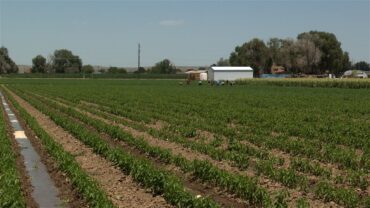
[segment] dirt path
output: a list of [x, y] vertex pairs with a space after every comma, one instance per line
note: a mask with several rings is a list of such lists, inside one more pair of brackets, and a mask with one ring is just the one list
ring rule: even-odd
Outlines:
[[93, 153], [91, 149], [75, 138], [66, 131], [57, 125], [45, 115], [36, 109], [21, 98], [10, 91], [11, 94], [22, 107], [27, 110], [29, 114], [35, 118], [40, 125], [57, 143], [61, 144], [66, 151], [76, 156], [75, 159], [81, 167], [85, 171], [100, 184], [103, 189], [115, 205], [119, 207], [156, 207], [160, 208], [165, 207], [173, 207], [166, 203], [163, 197], [159, 196], [153, 197], [147, 190], [143, 189], [136, 183], [135, 183], [131, 177], [124, 174], [110, 162], [99, 156]]

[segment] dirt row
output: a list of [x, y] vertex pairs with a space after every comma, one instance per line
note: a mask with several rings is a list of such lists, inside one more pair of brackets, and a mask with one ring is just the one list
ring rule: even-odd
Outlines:
[[[147, 190], [142, 188], [136, 183], [135, 183], [131, 177], [124, 174], [110, 162], [100, 156], [93, 153], [92, 149], [86, 146], [81, 142], [66, 131], [54, 123], [50, 118], [43, 114], [17, 95], [10, 91], [9, 91], [18, 103], [32, 116], [33, 116], [43, 129], [58, 143], [63, 146], [66, 151], [75, 156], [76, 161], [87, 174], [98, 182], [98, 183], [107, 194], [110, 200], [118, 207], [173, 207], [166, 203], [166, 202], [162, 196], [154, 196]], [[30, 129], [28, 129], [28, 136], [33, 137], [34, 143], [38, 142], [37, 138], [31, 133]], [[71, 204], [71, 207], [84, 207], [83, 204], [79, 205]], [[40, 144], [37, 146], [42, 150], [42, 145]], [[65, 176], [64, 181], [68, 182]]]

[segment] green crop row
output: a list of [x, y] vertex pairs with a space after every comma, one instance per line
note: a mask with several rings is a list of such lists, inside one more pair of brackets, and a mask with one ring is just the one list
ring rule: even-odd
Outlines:
[[359, 197], [356, 193], [355, 191], [347, 189], [339, 189], [334, 187], [327, 182], [320, 182], [320, 183], [316, 185], [315, 194], [326, 201], [334, 201], [341, 205], [343, 205], [347, 207], [358, 207], [360, 203], [361, 202]]
[[[298, 175], [291, 169], [275, 169], [273, 161], [259, 161], [256, 166], [257, 173], [261, 173], [273, 179], [282, 183], [286, 186], [292, 188], [293, 188], [298, 186], [305, 190], [308, 186], [308, 181], [306, 177]], [[71, 108], [63, 108], [60, 106], [58, 106], [56, 102], [49, 100], [49, 105], [56, 109], [60, 108], [59, 109], [64, 112], [69, 112], [68, 114], [72, 116], [80, 114], [77, 118], [84, 118], [83, 121], [88, 123], [97, 128], [101, 128], [102, 131], [105, 128], [104, 125], [108, 126], [108, 125], [102, 122], [98, 121], [93, 122], [85, 116]], [[293, 167], [303, 172], [312, 172], [314, 175], [327, 174], [324, 170], [317, 165], [308, 164], [306, 160], [297, 160], [293, 162]], [[336, 190], [341, 190], [345, 192], [348, 189], [340, 188], [336, 189], [333, 185], [330, 185], [331, 191]], [[105, 133], [111, 134], [118, 138], [125, 138], [124, 136], [120, 137], [119, 133], [113, 134], [115, 133], [105, 131]], [[145, 148], [141, 147], [146, 152], [152, 153], [149, 146]], [[135, 138], [130, 138], [127, 142], [132, 142]], [[164, 161], [168, 162], [170, 160], [167, 156]], [[348, 205], [352, 203], [346, 201], [344, 205]], [[315, 194], [322, 194], [324, 193], [315, 191]], [[152, 156], [156, 156], [158, 154], [151, 154]], [[341, 202], [340, 200], [336, 199], [337, 202]], [[126, 138], [131, 136], [127, 135]], [[318, 197], [323, 197], [319, 195]], [[118, 129], [115, 131], [119, 131]]]
[[[98, 120], [90, 118], [77, 111], [70, 107], [69, 108], [61, 106], [57, 102], [44, 100], [48, 105], [54, 109], [58, 109], [63, 112], [67, 113], [69, 115], [79, 119], [84, 122], [94, 127], [100, 131], [108, 134], [115, 138], [120, 139], [138, 148], [152, 156], [160, 158], [163, 162], [169, 163], [173, 162], [184, 170], [193, 171], [193, 174], [204, 181], [209, 182], [214, 182], [223, 188], [222, 177], [218, 180], [220, 173], [217, 174], [211, 169], [212, 165], [206, 163], [200, 166], [196, 166], [186, 165], [186, 161], [182, 158], [178, 156], [173, 157], [169, 151], [162, 151], [158, 148], [154, 147], [154, 148], [149, 145], [143, 140], [139, 140], [134, 138], [130, 135], [120, 130], [118, 127], [110, 125]], [[259, 161], [256, 165], [257, 173], [262, 173], [277, 181], [281, 182], [288, 187], [293, 188], [298, 186], [304, 189], [308, 188], [308, 181], [306, 177], [298, 175], [291, 169], [275, 169], [273, 161]], [[329, 190], [329, 194], [335, 195], [334, 191], [351, 192], [351, 190], [343, 188], [336, 188], [332, 185], [328, 183]], [[350, 198], [346, 199], [339, 198], [340, 197], [332, 199], [338, 203], [342, 203], [346, 206], [352, 206], [352, 202]], [[316, 191], [321, 186], [315, 187], [315, 193], [318, 197], [323, 198], [325, 193]], [[242, 196], [236, 190], [230, 189], [239, 196]], [[357, 199], [357, 204], [361, 201], [356, 193]], [[207, 170], [202, 174], [198, 173], [203, 170]], [[182, 161], [180, 165], [175, 161]], [[242, 181], [238, 181], [239, 185]], [[225, 187], [229, 187], [227, 183]], [[26, 98], [31, 99], [31, 96]], [[41, 97], [40, 100], [43, 100]]]
[[331, 175], [331, 171], [326, 169], [322, 168], [319, 164], [311, 162], [305, 159], [301, 159], [299, 158], [291, 161], [291, 168], [304, 173], [308, 173], [312, 174], [316, 176], [322, 176], [326, 178], [329, 178]]
[[[79, 108], [103, 117], [148, 133], [157, 138], [175, 142], [199, 152], [209, 155], [214, 159], [232, 161], [240, 168], [257, 168], [256, 158], [263, 161], [266, 169], [274, 158], [278, 159], [273, 166], [275, 172], [267, 175], [275, 180], [284, 180], [286, 184], [299, 180], [285, 180], [286, 176], [291, 176], [291, 169], [295, 170], [297, 175], [315, 175], [314, 181], [310, 181], [310, 192], [314, 192], [316, 183], [326, 179], [330, 180], [330, 186], [335, 188], [346, 186], [361, 188], [361, 196], [368, 187], [370, 166], [369, 119], [369, 112], [370, 97], [367, 89], [349, 89], [274, 87], [267, 84], [229, 87], [189, 86], [179, 86], [176, 82], [166, 81], [159, 82], [130, 80], [120, 81], [101, 81], [43, 80], [24, 80], [10, 83], [13, 89], [37, 94], [54, 99], [58, 97], [72, 103]], [[279, 157], [270, 157], [275, 150], [285, 152], [292, 162], [289, 168], [281, 168], [282, 162]], [[321, 163], [329, 163], [340, 168], [340, 177], [328, 176], [329, 168], [321, 168], [315, 160]], [[203, 140], [198, 133], [204, 131], [209, 132], [216, 139]], [[155, 124], [158, 119], [164, 123], [164, 128], [147, 128], [149, 124]], [[304, 161], [295, 161], [302, 157]], [[100, 115], [93, 112], [104, 112]], [[117, 115], [117, 120], [113, 115]]]
[[262, 161], [256, 164], [256, 170], [258, 174], [262, 173], [262, 174], [266, 175], [276, 181], [278, 181], [290, 188], [294, 188], [299, 187], [302, 189], [306, 189], [308, 185], [308, 181], [307, 177], [299, 175], [293, 170], [291, 169], [278, 169], [269, 161]]
[[81, 168], [70, 153], [66, 152], [61, 145], [57, 144], [54, 140], [37, 122], [26, 110], [22, 108], [14, 98], [5, 90], [4, 91], [8, 98], [24, 120], [27, 124], [35, 133], [39, 138], [45, 148], [49, 154], [53, 157], [57, 164], [57, 167], [62, 171], [67, 174], [72, 183], [86, 200], [91, 207], [114, 207], [112, 203], [104, 192], [99, 186], [96, 181], [89, 176]]
[[[208, 126], [204, 129], [210, 130], [216, 134], [223, 134], [229, 137], [235, 136], [239, 139], [253, 142], [263, 146], [267, 146], [271, 148], [278, 148], [284, 151], [297, 155], [301, 155], [320, 160], [324, 162], [331, 162], [338, 163], [341, 167], [356, 170], [370, 170], [370, 161], [365, 153], [362, 157], [356, 156], [354, 149], [347, 150], [332, 144], [336, 142], [340, 144], [348, 145], [352, 144], [358, 147], [362, 147], [366, 151], [369, 145], [366, 139], [368, 133], [364, 130], [353, 130], [349, 129], [350, 133], [344, 136], [327, 135], [323, 132], [316, 133], [315, 128], [299, 125], [295, 125], [293, 120], [289, 123], [290, 119], [284, 119], [287, 117], [282, 115], [278, 118], [273, 117], [267, 112], [260, 112], [260, 116], [266, 117], [267, 119], [255, 121], [243, 121], [247, 118], [252, 120], [254, 116], [242, 117], [243, 126], [249, 127], [262, 122], [266, 123], [266, 128], [262, 126], [258, 128], [244, 128], [236, 129], [241, 132], [239, 134], [227, 128], [219, 128], [219, 124], [212, 125], [212, 122], [219, 121], [216, 119], [203, 121], [203, 119], [196, 118], [189, 115], [185, 117], [179, 112], [174, 113], [168, 112], [163, 113], [164, 110], [154, 108], [160, 106], [154, 106], [147, 115], [148, 110], [136, 108], [137, 109], [129, 109], [125, 106], [105, 102], [104, 105], [109, 105], [111, 113], [127, 116], [131, 119], [148, 121], [150, 116], [171, 123], [172, 129], [176, 129], [186, 135], [194, 134], [196, 127], [201, 127], [206, 124], [211, 124], [212, 128]], [[288, 132], [280, 136], [279, 141], [270, 136], [271, 130], [268, 132], [270, 122], [274, 122], [273, 119], [279, 121], [279, 125], [278, 129]], [[309, 137], [310, 141], [305, 139], [296, 141], [289, 139], [290, 136], [305, 136], [302, 134], [308, 134], [304, 137]], [[326, 132], [336, 132], [346, 130], [340, 126]], [[185, 108], [181, 109], [182, 105], [178, 104], [180, 107], [176, 107], [176, 111], [184, 111], [184, 109], [190, 112], [193, 110]], [[325, 125], [321, 124], [327, 120], [326, 118], [317, 123], [327, 127], [332, 124]], [[90, 98], [89, 100], [95, 102], [100, 100], [97, 98]], [[255, 136], [249, 136], [248, 131], [252, 131]], [[185, 128], [183, 123], [187, 123]], [[364, 129], [368, 127], [362, 125]], [[169, 109], [173, 109], [172, 105]], [[327, 139], [328, 137], [333, 139]]]
[[335, 79], [299, 79], [293, 78], [295, 79], [265, 79], [243, 80], [238, 80], [236, 83], [240, 85], [271, 85], [275, 86], [294, 87], [313, 87], [334, 88], [350, 88], [354, 89], [365, 88], [370, 88], [370, 80], [364, 79], [339, 79], [341, 80]]
[[[198, 144], [187, 139], [172, 135], [168, 129], [163, 129], [160, 131], [140, 125], [136, 123], [127, 121], [111, 114], [107, 114], [101, 111], [109, 111], [103, 106], [94, 106], [94, 107], [82, 104], [83, 109], [89, 112], [107, 119], [133, 127], [142, 131], [146, 131], [155, 137], [179, 143], [194, 150], [210, 155], [213, 158], [218, 160], [225, 159], [229, 159], [235, 162], [240, 167], [247, 167], [248, 162], [243, 155], [247, 155], [256, 156], [262, 159], [271, 159], [274, 161], [279, 158], [273, 158], [266, 152], [257, 150], [248, 146], [242, 144], [236, 140], [229, 142], [228, 151], [215, 150], [207, 144], [202, 143]], [[302, 172], [312, 174], [316, 176], [322, 176], [326, 178], [331, 175], [330, 170], [322, 168], [316, 163], [310, 162], [308, 160], [298, 159], [293, 159], [291, 166], [292, 169]], [[358, 172], [354, 172], [357, 173], [346, 176], [349, 180], [349, 184], [353, 186], [357, 186], [362, 188], [367, 187], [367, 182], [363, 175]], [[76, 106], [76, 104], [63, 100], [58, 99], [59, 101], [72, 106]], [[278, 164], [282, 164], [284, 162], [278, 159]], [[240, 157], [240, 163], [237, 162]], [[95, 110], [96, 107], [100, 110]]]
[[[83, 104], [76, 104], [59, 98], [58, 101], [71, 106], [81, 106], [80, 108], [93, 114], [101, 116], [103, 118], [120, 123], [141, 131], [145, 131], [155, 137], [182, 144], [184, 146], [208, 155], [217, 160], [228, 159], [235, 162], [239, 168], [245, 168], [248, 166], [247, 155], [254, 156], [261, 159], [268, 160], [270, 161], [262, 163], [258, 167], [264, 167], [267, 162], [271, 166], [271, 162], [277, 162], [277, 164], [281, 164], [285, 161], [270, 156], [267, 152], [261, 150], [257, 150], [246, 145], [243, 145], [236, 140], [229, 141], [228, 151], [214, 150], [216, 149], [209, 147], [213, 145], [201, 143], [199, 144], [185, 138], [181, 138], [181, 136], [175, 136], [166, 128], [159, 131], [141, 124], [133, 122], [130, 122], [112, 114], [108, 114], [105, 112], [110, 110], [103, 106], [94, 106]], [[317, 176], [328, 178], [331, 176], [331, 171], [327, 169], [320, 167], [320, 165], [307, 159], [293, 158], [290, 168], [300, 172], [307, 173]], [[268, 173], [267, 168], [266, 171], [260, 171], [281, 182], [285, 185], [293, 187], [298, 186], [305, 187], [307, 183], [307, 179], [304, 178], [293, 173], [292, 170], [274, 170], [277, 174]], [[365, 175], [361, 172], [349, 171], [348, 174], [335, 178], [335, 182], [341, 184], [347, 183], [349, 185], [355, 187], [359, 187], [364, 190], [368, 187], [368, 182]], [[292, 177], [283, 177], [289, 175]]]
[[155, 195], [162, 194], [167, 201], [172, 204], [181, 207], [218, 207], [213, 201], [207, 198], [197, 198], [185, 190], [183, 184], [173, 175], [156, 167], [147, 160], [137, 158], [124, 151], [120, 148], [114, 148], [102, 140], [99, 135], [89, 131], [81, 125], [73, 122], [73, 121], [66, 117], [41, 105], [35, 100], [29, 98], [29, 102], [41, 111], [50, 117], [54, 122], [73, 134], [75, 136], [87, 145], [93, 148], [95, 153], [100, 154], [108, 159], [121, 168], [126, 174], [130, 174], [134, 180], [145, 187], [150, 188]]
[[[56, 109], [80, 120], [85, 123], [94, 127], [100, 132], [106, 133], [112, 137], [119, 139], [141, 151], [141, 152], [160, 159], [163, 163], [171, 163], [178, 166], [185, 172], [189, 172], [191, 173], [202, 181], [219, 187], [248, 201], [252, 204], [259, 205], [266, 205], [272, 203], [266, 191], [258, 186], [256, 180], [244, 176], [232, 174], [218, 168], [205, 161], [193, 160], [195, 161], [190, 161], [179, 155], [173, 155], [169, 150], [151, 146], [144, 140], [140, 138], [136, 139], [116, 126], [108, 124], [99, 120], [90, 118], [75, 110], [61, 106], [56, 103], [41, 103], [24, 94], [22, 94], [28, 101], [40, 109], [47, 110]], [[51, 105], [49, 107], [45, 106], [45, 104]]]
[[3, 108], [1, 106], [0, 109], [0, 154], [0, 207], [26, 207], [25, 201], [22, 193], [20, 180], [20, 176], [16, 166], [16, 155], [13, 151], [9, 135], [7, 134], [6, 125], [4, 118]]

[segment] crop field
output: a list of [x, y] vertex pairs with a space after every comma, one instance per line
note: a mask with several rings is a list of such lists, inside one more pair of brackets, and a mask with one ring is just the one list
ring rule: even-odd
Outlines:
[[[21, 121], [32, 141], [38, 144], [42, 157], [48, 157], [50, 165], [63, 178], [51, 177], [55, 180], [69, 181], [63, 195], [66, 206], [102, 207], [370, 207], [370, 97], [369, 82], [338, 84], [302, 84], [266, 83], [260, 82], [256, 84], [240, 83], [234, 86], [184, 85], [175, 80], [105, 80], [31, 79], [0, 79], [1, 91]], [[11, 137], [6, 135], [7, 121], [0, 116], [0, 207], [26, 207], [27, 200], [18, 178], [22, 173], [18, 171], [12, 146]]]

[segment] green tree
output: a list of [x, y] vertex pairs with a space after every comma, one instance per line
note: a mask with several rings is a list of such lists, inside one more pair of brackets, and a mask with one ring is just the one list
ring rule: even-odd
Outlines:
[[229, 59], [220, 58], [217, 62], [217, 64], [215, 65], [220, 66], [230, 66]]
[[271, 39], [267, 42], [267, 46], [269, 51], [270, 56], [270, 60], [271, 64], [275, 64], [276, 66], [280, 66], [284, 67], [285, 70], [291, 72], [295, 72], [300, 70], [299, 61], [298, 61], [300, 54], [300, 49], [298, 46], [296, 41], [292, 39], [291, 39], [269, 38]]
[[53, 55], [52, 58], [52, 66], [54, 69], [56, 73], [72, 73], [81, 72], [82, 65], [82, 61], [79, 56], [75, 55], [70, 51], [66, 49], [61, 49], [59, 50], [55, 50]]
[[45, 73], [46, 71], [46, 58], [45, 58], [41, 55], [37, 55], [36, 57], [32, 59], [33, 67], [32, 65], [31, 72], [34, 73]]
[[234, 66], [251, 66], [254, 70], [255, 74], [258, 75], [271, 67], [271, 61], [269, 61], [270, 56], [269, 55], [269, 51], [267, 47], [263, 41], [259, 39], [255, 38], [255, 39], [245, 43], [241, 46], [236, 46], [235, 51], [231, 53], [229, 60], [231, 65]]
[[124, 68], [114, 67], [109, 67], [107, 71], [109, 73], [119, 73], [126, 74], [127, 72], [128, 71]]
[[90, 65], [84, 65], [82, 68], [82, 72], [88, 74], [92, 74], [94, 71], [94, 67]]
[[348, 52], [344, 52], [342, 59], [342, 64], [343, 68], [342, 70], [343, 72], [351, 69], [352, 67], [352, 62], [350, 60], [349, 54]]
[[273, 63], [274, 63], [277, 65], [283, 65], [284, 63], [282, 51], [284, 40], [277, 38], [269, 38], [271, 39], [267, 42], [267, 46], [269, 50], [269, 53]]
[[326, 32], [316, 31], [311, 31], [309, 32], [302, 33], [298, 35], [298, 39], [302, 39], [308, 34], [318, 36], [313, 40], [315, 45], [319, 48], [322, 54], [319, 63], [317, 64], [317, 68], [319, 73], [323, 73], [328, 70], [330, 73], [340, 74], [345, 70], [345, 66], [348, 66], [349, 62], [349, 58], [348, 61], [346, 55], [341, 48], [341, 44], [336, 38], [335, 34]]
[[137, 71], [133, 72], [137, 74], [146, 73], [146, 69], [143, 67], [139, 67], [139, 68]]
[[317, 66], [319, 63], [321, 59], [322, 53], [320, 49], [319, 48], [320, 38], [317, 34], [305, 33], [300, 36], [300, 37], [296, 43], [299, 50], [299, 57], [297, 61], [299, 62], [302, 68], [301, 71], [305, 73], [309, 73], [313, 74], [320, 73]]
[[18, 71], [18, 67], [15, 63], [9, 56], [7, 48], [3, 47], [1, 47], [0, 50], [0, 73], [17, 73]]
[[361, 62], [357, 62], [356, 65], [355, 63], [353, 67], [355, 68], [353, 69], [365, 71], [370, 71], [370, 64], [364, 61], [359, 61]]
[[274, 62], [278, 65], [282, 66], [289, 72], [296, 73], [300, 72], [301, 68], [301, 67], [298, 61], [300, 55], [300, 51], [298, 46], [297, 45], [295, 40], [288, 38], [286, 39], [281, 40], [281, 47], [278, 52], [278, 56], [279, 58], [277, 62]]
[[170, 74], [175, 74], [177, 71], [175, 65], [171, 63], [172, 62], [168, 59], [165, 59], [155, 64], [155, 66], [151, 68], [151, 73], [155, 73]]

